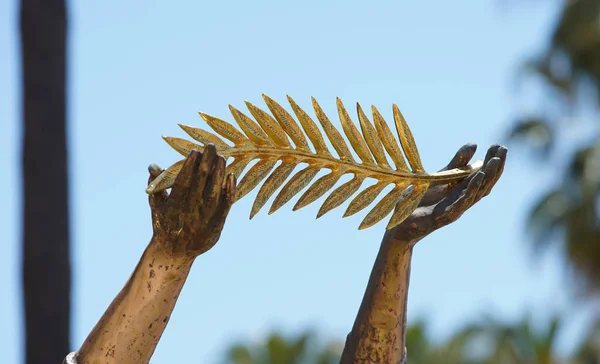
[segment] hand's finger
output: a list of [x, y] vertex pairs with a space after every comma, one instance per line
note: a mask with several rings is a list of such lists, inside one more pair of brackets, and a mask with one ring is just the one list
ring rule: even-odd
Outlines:
[[482, 168], [485, 173], [485, 179], [483, 182], [475, 200], [478, 201], [489, 194], [497, 180], [498, 173], [503, 162], [498, 157], [494, 157]]
[[198, 171], [193, 178], [191, 183], [189, 196], [188, 198], [191, 208], [199, 208], [203, 207], [204, 191], [208, 178], [214, 167], [214, 163], [216, 156], [216, 149], [214, 145], [210, 144], [204, 148], [202, 159], [199, 165]]
[[225, 213], [228, 213], [229, 209], [235, 201], [237, 184], [236, 178], [234, 174], [230, 173], [227, 177], [225, 183], [225, 191], [223, 199], [225, 206]]
[[203, 194], [204, 201], [204, 205], [212, 212], [216, 208], [220, 201], [223, 187], [223, 182], [225, 175], [225, 170], [226, 166], [225, 159], [222, 157], [217, 155], [214, 163], [213, 164], [213, 169], [209, 175], [206, 184]]
[[[148, 170], [150, 175], [148, 181], [148, 185], [155, 179], [163, 172], [163, 169], [161, 168], [156, 164], [151, 164], [148, 166]], [[168, 194], [165, 189], [161, 191], [151, 194], [150, 193], [150, 198], [152, 199], [161, 200], [165, 200], [168, 196]]]
[[475, 153], [477, 148], [477, 145], [473, 143], [467, 143], [460, 148], [452, 159], [447, 166], [442, 169], [441, 171], [457, 168], [463, 167], [467, 165]]
[[486, 176], [479, 191], [475, 199], [475, 203], [485, 196], [486, 189], [489, 192], [491, 188], [497, 179], [496, 177], [497, 173], [496, 166], [497, 161], [490, 165], [490, 161], [495, 157], [501, 146], [497, 144], [493, 144], [488, 150], [485, 157], [481, 170], [484, 171]]
[[[480, 172], [483, 173], [485, 169], [481, 168], [465, 178], [459, 181], [454, 184], [450, 185], [447, 191], [445, 191], [445, 198], [455, 201], [460, 196], [465, 193], [465, 191], [471, 183], [474, 178], [478, 176]], [[482, 177], [477, 177], [480, 178]]]
[[504, 170], [506, 159], [507, 153], [508, 151], [506, 147], [502, 146], [500, 146], [497, 151], [496, 153], [496, 157], [500, 158], [501, 162], [501, 164], [498, 170], [498, 172], [493, 183], [494, 186], [497, 181], [498, 181], [502, 174]]
[[[482, 169], [486, 171], [486, 177], [479, 192], [475, 202], [488, 195], [502, 174], [504, 167], [507, 152], [507, 148], [496, 144], [490, 147], [486, 155]], [[491, 160], [495, 160], [494, 162], [490, 164]]]
[[489, 161], [489, 160], [496, 156], [496, 154], [501, 146], [497, 144], [493, 144], [488, 150], [486, 154], [486, 156], [483, 163], [484, 167]]
[[452, 190], [451, 193], [442, 200], [433, 208], [432, 215], [434, 223], [433, 229], [438, 229], [455, 221], [461, 216], [464, 211], [470, 207], [467, 203], [473, 203], [475, 197], [485, 176], [484, 172], [480, 170], [473, 174], [472, 179], [471, 177], [462, 181], [461, 184], [468, 183], [463, 187], [458, 187]]
[[[431, 186], [421, 201], [419, 206], [427, 206], [435, 204], [447, 195], [449, 191], [457, 191], [456, 196], [468, 185], [474, 174], [474, 173], [460, 181], [447, 184]], [[467, 165], [475, 153], [478, 145], [469, 142], [460, 148], [447, 166], [442, 169], [441, 171], [462, 167]]]
[[[149, 203], [153, 214], [158, 211], [161, 205], [165, 202], [168, 197], [168, 193], [164, 190], [155, 193], [149, 194]], [[156, 164], [151, 164], [148, 168], [149, 174], [150, 174], [149, 178], [148, 183], [149, 184], [162, 173], [163, 170]]]
[[[449, 184], [431, 186], [418, 206], [428, 206], [436, 203], [446, 196], [449, 190], [453, 190], [458, 187], [460, 191], [467, 186], [469, 180], [465, 179], [461, 181]], [[473, 143], [467, 143], [460, 148], [456, 153], [447, 166], [439, 171], [443, 171], [466, 166], [472, 158], [476, 151], [477, 145]]]
[[148, 183], [149, 184], [157, 177], [162, 173], [163, 169], [159, 166], [156, 164], [153, 163], [148, 166], [148, 170], [150, 174], [150, 177]]
[[215, 211], [214, 218], [218, 219], [220, 223], [218, 227], [221, 229], [229, 212], [231, 207], [235, 201], [236, 191], [236, 177], [231, 173], [225, 177], [223, 190], [217, 210]]
[[186, 159], [181, 169], [174, 182], [171, 193], [169, 196], [169, 201], [175, 206], [181, 206], [186, 200], [191, 186], [192, 180], [197, 173], [199, 164], [202, 159], [202, 153], [197, 150], [192, 150]]
[[483, 181], [485, 180], [486, 176], [485, 172], [479, 171], [469, 183], [463, 194], [457, 199], [446, 209], [447, 213], [453, 215], [454, 219], [457, 219], [476, 202], [477, 197], [482, 187]]

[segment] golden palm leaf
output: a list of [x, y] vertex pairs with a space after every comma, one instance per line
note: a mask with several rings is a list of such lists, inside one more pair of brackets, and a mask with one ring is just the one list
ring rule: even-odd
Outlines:
[[[292, 209], [296, 210], [313, 202], [331, 190], [343, 175], [352, 174], [353, 178], [332, 191], [319, 210], [317, 217], [341, 205], [359, 190], [366, 178], [376, 179], [377, 183], [366, 188], [353, 199], [345, 212], [344, 217], [355, 214], [370, 205], [387, 186], [394, 185], [393, 189], [381, 199], [359, 225], [360, 230], [374, 225], [394, 211], [386, 229], [398, 225], [415, 210], [431, 184], [446, 183], [462, 179], [481, 166], [481, 160], [465, 167], [431, 174], [425, 173], [412, 133], [397, 106], [393, 105], [393, 116], [400, 143], [396, 139], [378, 110], [372, 105], [373, 125], [357, 102], [357, 110], [360, 132], [350, 117], [341, 100], [337, 98], [337, 108], [343, 131], [360, 162], [356, 161], [340, 132], [335, 128], [313, 97], [312, 104], [317, 118], [325, 134], [339, 157], [333, 156], [319, 128], [313, 119], [288, 96], [288, 100], [298, 122], [279, 104], [267, 96], [263, 95], [270, 114], [246, 101], [246, 105], [253, 118], [230, 105], [230, 110], [241, 131], [225, 121], [204, 113], [199, 114], [217, 134], [189, 126], [179, 125], [183, 130], [199, 144], [175, 137], [163, 137], [167, 143], [186, 158], [192, 149], [202, 150], [209, 142], [215, 145], [219, 154], [234, 161], [227, 166], [227, 173], [232, 173], [238, 178], [252, 161], [259, 160], [244, 175], [238, 184], [236, 200], [240, 199], [266, 179], [259, 191], [250, 214], [250, 219], [259, 211], [279, 187], [281, 187], [299, 164], [308, 164], [305, 168], [293, 175], [276, 196], [268, 214], [273, 213], [309, 185]], [[153, 193], [171, 187], [183, 164], [181, 160], [169, 167], [148, 186], [147, 193]], [[329, 173], [311, 183], [321, 169], [329, 169]], [[386, 156], [386, 151], [395, 166], [391, 167]], [[223, 138], [234, 144], [228, 144]]]

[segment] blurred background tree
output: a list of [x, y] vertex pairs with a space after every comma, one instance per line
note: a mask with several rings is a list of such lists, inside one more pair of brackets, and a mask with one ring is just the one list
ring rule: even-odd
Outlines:
[[[600, 325], [593, 325], [585, 338], [570, 355], [561, 355], [557, 347], [557, 338], [563, 325], [560, 317], [554, 315], [542, 325], [535, 325], [531, 317], [527, 316], [513, 323], [488, 318], [477, 324], [467, 325], [444, 340], [434, 341], [425, 320], [419, 320], [411, 324], [407, 330], [408, 361], [411, 364], [432, 364], [436, 363], [455, 364], [600, 364]], [[331, 364], [338, 363], [344, 343], [340, 341], [323, 342], [314, 332], [308, 331], [296, 336], [285, 336], [278, 332], [270, 334], [265, 340], [253, 343], [237, 343], [227, 350], [225, 364]]]
[[[598, 104], [600, 100], [600, 0], [566, 0], [544, 51], [523, 64], [523, 80], [535, 82], [542, 94], [537, 111], [523, 117], [514, 124], [510, 133], [510, 138], [530, 148], [537, 157], [537, 161], [553, 168], [562, 161], [564, 154], [569, 156], [552, 189], [546, 192], [533, 207], [529, 216], [529, 230], [535, 249], [546, 249], [553, 243], [561, 243], [564, 256], [579, 282], [579, 293], [595, 293], [600, 287], [600, 228], [598, 216], [598, 195], [600, 183], [600, 152], [598, 120]], [[574, 136], [583, 136], [581, 143], [574, 143]]]
[[306, 331], [295, 336], [285, 336], [277, 332], [270, 334], [264, 341], [256, 343], [240, 343], [233, 346], [228, 350], [226, 364], [232, 364], [332, 364], [338, 363], [343, 346], [343, 342], [327, 342], [323, 344], [317, 335], [312, 331]]

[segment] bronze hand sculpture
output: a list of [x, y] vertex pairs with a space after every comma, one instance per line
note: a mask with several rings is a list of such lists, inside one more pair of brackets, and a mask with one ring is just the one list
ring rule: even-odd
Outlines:
[[[216, 154], [216, 149], [210, 145], [201, 153], [193, 150], [185, 161], [169, 195], [165, 191], [148, 196], [152, 212], [153, 236], [132, 275], [88, 336], [77, 353], [71, 354], [67, 362], [82, 364], [100, 364], [117, 363], [121, 364], [148, 363], [168, 322], [195, 258], [212, 248], [218, 241], [236, 191], [234, 175], [225, 176], [225, 160]], [[153, 165], [149, 167], [152, 181], [162, 171]]]
[[[235, 187], [234, 176], [224, 177], [224, 160], [217, 156], [214, 147], [207, 147], [203, 155], [196, 151], [191, 152], [169, 195], [165, 192], [149, 195], [154, 233], [151, 241], [129, 280], [91, 332], [78, 352], [70, 355], [65, 363], [119, 363], [128, 364], [148, 362], [165, 328], [195, 257], [210, 249], [217, 241], [232, 203]], [[405, 345], [406, 312], [412, 251], [415, 244], [430, 233], [457, 220], [463, 213], [488, 194], [502, 174], [506, 158], [506, 147], [492, 146], [488, 151], [483, 168], [458, 183], [433, 187], [429, 189], [418, 208], [400, 225], [385, 233], [362, 303], [342, 355], [342, 363], [404, 363], [406, 358]], [[459, 168], [467, 164], [475, 152], [475, 145], [464, 145], [445, 169]], [[151, 181], [161, 172], [157, 166], [150, 166]]]
[[[246, 136], [226, 122], [204, 114], [204, 118], [222, 136], [235, 144], [232, 148], [216, 135], [191, 127], [183, 127], [200, 145], [175, 138], [165, 139], [186, 158], [163, 171], [158, 166], [150, 165], [149, 200], [152, 212], [153, 236], [132, 275], [88, 336], [78, 352], [69, 355], [64, 363], [93, 364], [147, 364], [166, 326], [195, 258], [212, 248], [218, 241], [231, 205], [269, 175], [259, 192], [251, 214], [255, 214], [286, 179], [298, 163], [309, 163], [309, 167], [297, 173], [275, 199], [272, 210], [280, 207], [309, 184], [320, 168], [328, 168], [332, 172], [313, 183], [299, 200], [296, 208], [308, 205], [329, 190], [343, 174], [352, 173], [354, 177], [331, 193], [319, 211], [319, 216], [340, 205], [358, 191], [365, 178], [375, 178], [377, 183], [364, 189], [350, 204], [346, 214], [355, 213], [370, 204], [387, 185], [394, 184], [393, 192], [385, 196], [366, 217], [361, 227], [371, 226], [395, 210], [389, 222], [360, 308], [342, 355], [342, 363], [406, 363], [405, 341], [406, 311], [412, 251], [415, 244], [430, 233], [457, 220], [462, 214], [490, 192], [503, 172], [507, 149], [496, 145], [490, 148], [483, 163], [468, 164], [475, 152], [476, 146], [468, 143], [458, 151], [447, 167], [434, 174], [424, 173], [412, 135], [399, 111], [394, 107], [394, 116], [402, 148], [410, 165], [410, 171], [400, 152], [400, 148], [377, 110], [373, 108], [375, 127], [357, 107], [362, 137], [338, 99], [338, 109], [344, 130], [353, 148], [364, 163], [353, 161], [348, 147], [313, 99], [313, 104], [319, 120], [340, 158], [331, 156], [315, 123], [289, 98], [294, 111], [317, 153], [312, 153], [302, 132], [287, 113], [271, 99], [264, 97], [275, 119], [252, 105], [248, 107], [260, 126], [236, 109], [231, 110]], [[248, 171], [237, 187], [235, 179], [254, 158], [260, 161]], [[385, 159], [384, 147], [397, 167], [393, 170]], [[216, 153], [236, 159], [226, 167], [225, 159]], [[269, 176], [278, 158], [283, 161]], [[290, 147], [286, 134], [293, 140], [295, 147]], [[172, 186], [170, 195], [164, 190]]]
[[[404, 364], [406, 360], [405, 338], [407, 305], [412, 253], [414, 245], [432, 232], [457, 220], [467, 210], [489, 193], [503, 172], [507, 151], [505, 147], [494, 145], [488, 151], [482, 168], [462, 181], [452, 185], [441, 185], [430, 188], [422, 200], [419, 206], [403, 223], [391, 230], [386, 231], [369, 280], [358, 314], [343, 351], [341, 363], [385, 363]], [[463, 167], [473, 156], [477, 146], [468, 144], [462, 147], [444, 170]]]

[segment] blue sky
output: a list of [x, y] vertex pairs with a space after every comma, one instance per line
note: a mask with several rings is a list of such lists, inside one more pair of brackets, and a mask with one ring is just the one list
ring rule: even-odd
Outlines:
[[[392, 103], [398, 103], [414, 133], [426, 168], [432, 172], [443, 166], [461, 145], [472, 140], [480, 145], [477, 157], [482, 159], [489, 144], [501, 141], [510, 119], [529, 106], [516, 95], [513, 82], [517, 63], [541, 47], [556, 12], [556, 2], [536, 2], [506, 6], [504, 1], [360, 2], [356, 1], [169, 2], [137, 1], [70, 1], [69, 130], [72, 191], [74, 302], [73, 346], [77, 348], [128, 277], [151, 236], [150, 217], [144, 190], [149, 162], [166, 167], [180, 157], [161, 140], [160, 135], [185, 136], [176, 123], [205, 126], [197, 114], [200, 110], [231, 121], [227, 104], [242, 108], [244, 99], [263, 106], [262, 92], [284, 103], [287, 93], [307, 110], [313, 95], [329, 115], [335, 115], [335, 96], [347, 103], [375, 104], [389, 121]], [[217, 362], [225, 348], [235, 340], [258, 340], [273, 328], [292, 333], [314, 327], [327, 338], [343, 338], [352, 325], [385, 227], [384, 223], [360, 232], [356, 229], [364, 214], [342, 220], [342, 209], [315, 220], [319, 202], [293, 213], [291, 203], [270, 217], [262, 212], [250, 222], [248, 216], [255, 191], [234, 206], [218, 246], [197, 260], [153, 360], [156, 364], [198, 358], [199, 362]], [[409, 319], [427, 317], [438, 339], [467, 321], [488, 313], [514, 319], [531, 310], [539, 318], [567, 308], [561, 264], [556, 254], [531, 256], [524, 238], [523, 220], [529, 206], [547, 184], [551, 172], [534, 166], [522, 151], [512, 148], [504, 176], [491, 196], [466, 213], [460, 221], [434, 234], [416, 246], [409, 302]], [[17, 1], [4, 1], [0, 3], [0, 121], [0, 163], [5, 171], [0, 181], [0, 227], [6, 240], [0, 266], [6, 298], [0, 301], [0, 312], [4, 313], [0, 342], [5, 362], [18, 362], [22, 357], [19, 261], [20, 174], [19, 167], [20, 128]], [[586, 314], [572, 311], [564, 337], [575, 337], [585, 325]], [[574, 340], [563, 340], [563, 346], [568, 349]]]

